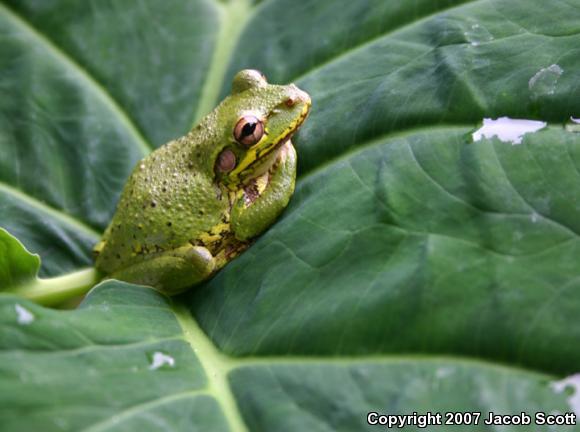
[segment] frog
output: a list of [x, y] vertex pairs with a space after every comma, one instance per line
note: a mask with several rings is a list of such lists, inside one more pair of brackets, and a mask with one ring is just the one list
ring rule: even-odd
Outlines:
[[110, 278], [150, 287], [169, 295], [178, 294], [205, 281], [248, 248], [257, 237], [273, 224], [287, 206], [295, 188], [297, 155], [291, 139], [308, 116], [311, 105], [310, 95], [293, 84], [283, 85], [270, 84], [262, 73], [253, 69], [244, 69], [235, 74], [229, 95], [184, 136], [170, 141], [152, 152], [136, 164], [123, 189], [114, 214], [100, 241], [94, 246], [95, 267], [103, 279]]

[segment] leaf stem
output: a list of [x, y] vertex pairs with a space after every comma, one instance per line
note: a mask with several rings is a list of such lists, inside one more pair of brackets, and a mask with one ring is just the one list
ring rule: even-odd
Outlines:
[[87, 293], [100, 279], [98, 272], [91, 267], [58, 277], [43, 279], [38, 278], [26, 284], [18, 286], [16, 289], [10, 291], [11, 293], [22, 296], [28, 299], [45, 306], [50, 306], [65, 302], [65, 301]]

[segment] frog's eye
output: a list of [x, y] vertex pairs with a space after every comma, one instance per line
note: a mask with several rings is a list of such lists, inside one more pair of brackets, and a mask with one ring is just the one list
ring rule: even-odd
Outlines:
[[234, 138], [238, 142], [246, 147], [249, 147], [255, 144], [261, 139], [264, 134], [264, 127], [262, 122], [254, 116], [245, 116], [238, 121], [234, 129]]
[[218, 157], [217, 166], [218, 170], [225, 173], [229, 172], [236, 167], [236, 157], [232, 150], [226, 149], [220, 153]]

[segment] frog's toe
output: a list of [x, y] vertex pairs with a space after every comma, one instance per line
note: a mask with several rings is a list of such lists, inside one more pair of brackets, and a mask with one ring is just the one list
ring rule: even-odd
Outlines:
[[94, 246], [92, 251], [93, 255], [94, 260], [95, 259], [99, 256], [106, 245], [106, 241], [105, 240], [101, 240]]

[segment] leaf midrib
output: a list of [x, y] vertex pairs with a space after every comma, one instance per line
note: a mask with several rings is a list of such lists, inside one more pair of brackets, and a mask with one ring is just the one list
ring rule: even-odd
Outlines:
[[182, 329], [185, 339], [189, 344], [200, 362], [208, 381], [208, 392], [213, 395], [221, 407], [224, 415], [233, 432], [247, 432], [248, 430], [239, 411], [235, 400], [227, 381], [227, 375], [231, 366], [231, 362], [228, 357], [221, 353], [214, 344], [207, 336], [193, 318], [192, 314], [185, 306], [174, 303], [172, 307], [174, 314]]

